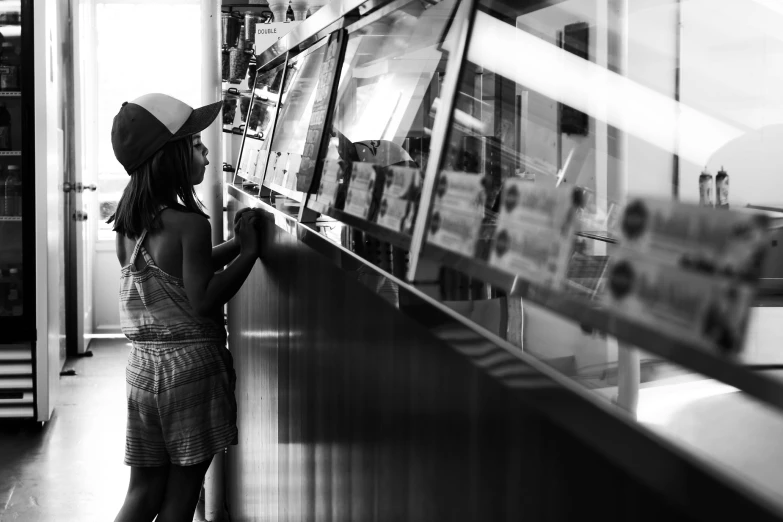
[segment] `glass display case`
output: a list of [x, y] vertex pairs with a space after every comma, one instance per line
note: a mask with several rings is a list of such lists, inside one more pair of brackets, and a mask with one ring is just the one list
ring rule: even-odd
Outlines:
[[[597, 1], [515, 2], [507, 0], [400, 2], [377, 3], [334, 21], [331, 31], [346, 31], [331, 110], [318, 129], [323, 135], [311, 184], [300, 185], [296, 176], [311, 128], [325, 35], [303, 25], [281, 41], [282, 54], [259, 57], [259, 77], [283, 80], [279, 117], [260, 144], [245, 139], [239, 177], [270, 189], [270, 199], [292, 198], [318, 217], [287, 219], [281, 228], [301, 237], [317, 232], [334, 244], [343, 263], [374, 291], [400, 308], [399, 285], [459, 315], [489, 340], [519, 356], [545, 363], [592, 396], [612, 405], [623, 418], [660, 433], [694, 453], [748, 479], [769, 500], [783, 507], [779, 477], [761, 462], [743, 472], [741, 463], [755, 448], [731, 449], [750, 434], [742, 427], [714, 445], [707, 426], [724, 398], [736, 414], [772, 431], [780, 429], [783, 388], [777, 344], [782, 301], [780, 227], [783, 211], [777, 144], [781, 137], [781, 79], [769, 63], [777, 63], [779, 40], [770, 19], [783, 19], [783, 12], [766, 1], [695, 0], [690, 2]], [[698, 437], [670, 419], [692, 407], [709, 413], [694, 424]], [[739, 8], [752, 23], [727, 36]], [[261, 192], [237, 182], [232, 190]]]

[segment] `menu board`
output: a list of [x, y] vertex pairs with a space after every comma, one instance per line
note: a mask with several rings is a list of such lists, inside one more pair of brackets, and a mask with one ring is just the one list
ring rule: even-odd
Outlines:
[[716, 348], [722, 353], [735, 353], [741, 349], [749, 313], [768, 242], [767, 237], [768, 219], [764, 216], [665, 201], [637, 199], [626, 206], [619, 225], [620, 247], [609, 266], [604, 298], [612, 313], [638, 323], [666, 331], [698, 344]]
[[316, 166], [324, 140], [324, 134], [329, 135], [328, 128], [326, 134], [324, 128], [329, 120], [329, 109], [333, 102], [333, 98], [336, 94], [333, 87], [339, 73], [343, 53], [344, 31], [339, 30], [332, 33], [329, 37], [323, 63], [320, 71], [313, 108], [304, 147], [299, 175], [296, 180], [296, 189], [301, 192], [309, 192]]

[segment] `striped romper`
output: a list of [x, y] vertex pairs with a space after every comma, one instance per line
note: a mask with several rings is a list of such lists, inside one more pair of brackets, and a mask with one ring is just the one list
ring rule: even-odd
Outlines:
[[[132, 343], [126, 370], [127, 414], [125, 462], [129, 466], [161, 466], [170, 463], [182, 466], [197, 464], [237, 442], [235, 387], [235, 375], [231, 356], [226, 347], [226, 331], [220, 322], [197, 316], [189, 303], [182, 279], [170, 275], [158, 268], [142, 244], [146, 236], [145, 230], [138, 239], [128, 265], [121, 271], [120, 312], [122, 331]], [[135, 261], [139, 252], [147, 265], [136, 271]]]

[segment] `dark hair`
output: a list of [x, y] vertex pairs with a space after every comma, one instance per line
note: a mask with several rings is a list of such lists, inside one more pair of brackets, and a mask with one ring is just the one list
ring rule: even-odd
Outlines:
[[118, 203], [115, 213], [108, 219], [107, 223], [114, 223], [113, 230], [131, 238], [139, 237], [144, 230], [153, 230], [163, 228], [159, 216], [162, 206], [188, 212], [194, 212], [208, 217], [203, 210], [203, 204], [198, 200], [190, 177], [192, 153], [193, 149], [192, 136], [167, 143], [131, 175], [130, 179]]

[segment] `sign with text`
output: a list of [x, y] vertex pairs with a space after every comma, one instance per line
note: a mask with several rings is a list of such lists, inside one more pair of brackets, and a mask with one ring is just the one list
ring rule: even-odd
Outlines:
[[255, 53], [259, 54], [273, 45], [281, 38], [287, 34], [302, 22], [296, 21], [290, 22], [275, 22], [267, 24], [257, 24], [255, 38]]

